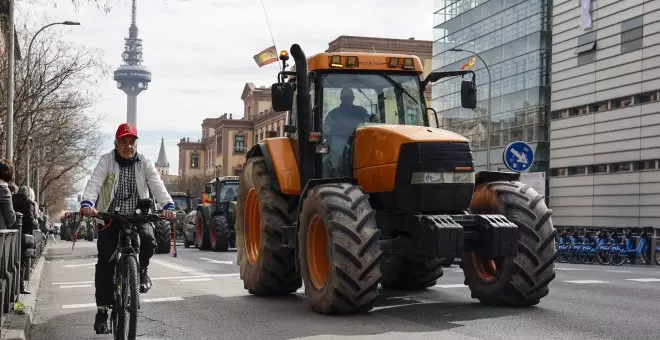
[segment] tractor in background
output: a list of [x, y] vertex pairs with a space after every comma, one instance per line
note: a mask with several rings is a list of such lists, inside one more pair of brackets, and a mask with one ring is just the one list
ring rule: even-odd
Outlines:
[[230, 218], [229, 211], [231, 202], [235, 202], [237, 198], [238, 187], [240, 182], [238, 176], [226, 176], [216, 178], [205, 184], [205, 188], [201, 204], [196, 208], [195, 233], [195, 242], [196, 246], [199, 250], [226, 251], [231, 247], [235, 247], [235, 240], [234, 219]]
[[185, 247], [187, 248], [191, 245], [195, 244], [195, 239], [187, 237], [185, 231], [186, 220], [188, 216], [198, 204], [199, 199], [190, 195], [190, 193], [178, 192], [171, 192], [170, 195], [174, 201], [176, 214], [175, 225], [177, 235], [176, 239], [182, 239]]

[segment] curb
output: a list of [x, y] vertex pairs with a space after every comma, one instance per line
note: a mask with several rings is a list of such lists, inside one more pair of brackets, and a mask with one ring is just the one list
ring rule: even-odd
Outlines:
[[18, 300], [23, 302], [25, 314], [21, 315], [9, 312], [2, 328], [1, 340], [26, 340], [30, 338], [30, 332], [34, 318], [35, 311], [39, 286], [45, 262], [45, 256], [46, 247], [33, 270], [33, 274], [30, 280], [28, 290], [32, 293], [28, 295], [20, 295]]

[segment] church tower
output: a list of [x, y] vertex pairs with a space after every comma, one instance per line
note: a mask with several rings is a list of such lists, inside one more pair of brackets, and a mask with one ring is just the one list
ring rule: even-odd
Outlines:
[[155, 166], [161, 177], [163, 176], [167, 176], [169, 173], [169, 169], [170, 165], [167, 160], [164, 143], [164, 138], [161, 139], [161, 144], [159, 152], [157, 162], [156, 160]]

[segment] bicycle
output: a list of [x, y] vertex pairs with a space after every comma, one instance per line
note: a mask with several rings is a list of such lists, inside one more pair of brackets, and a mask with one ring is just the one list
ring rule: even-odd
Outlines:
[[137, 332], [137, 312], [140, 307], [140, 299], [139, 258], [135, 240], [139, 237], [138, 226], [147, 223], [153, 223], [163, 218], [159, 216], [162, 210], [157, 210], [150, 214], [151, 199], [141, 199], [138, 204], [134, 215], [124, 215], [116, 212], [110, 213], [97, 212], [94, 217], [105, 221], [117, 219], [121, 221], [121, 229], [119, 233], [119, 240], [117, 248], [112, 255], [110, 259], [116, 259], [115, 270], [113, 277], [113, 303], [110, 307], [112, 311], [110, 317], [111, 326], [110, 328], [115, 340], [135, 340]]

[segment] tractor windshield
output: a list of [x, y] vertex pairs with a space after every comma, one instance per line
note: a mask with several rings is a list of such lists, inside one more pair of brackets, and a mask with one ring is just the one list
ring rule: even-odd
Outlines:
[[239, 182], [224, 182], [220, 189], [220, 200], [221, 202], [232, 201], [236, 200], [238, 190]]
[[330, 144], [329, 167], [336, 167], [349, 138], [358, 127], [363, 124], [425, 125], [425, 104], [421, 97], [420, 84], [421, 80], [419, 75], [415, 73], [381, 73], [332, 73], [321, 76], [322, 88], [322, 118], [323, 134]]
[[186, 197], [177, 196], [173, 196], [172, 198], [174, 202], [176, 211], [177, 210], [184, 210], [184, 211], [188, 209], [188, 201]]

